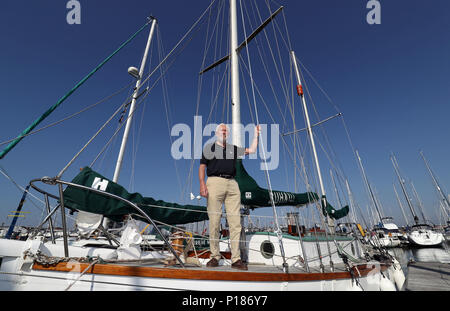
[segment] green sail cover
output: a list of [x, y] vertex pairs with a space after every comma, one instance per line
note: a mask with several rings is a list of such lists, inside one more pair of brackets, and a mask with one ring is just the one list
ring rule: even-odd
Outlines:
[[[236, 160], [236, 177], [241, 193], [241, 204], [254, 208], [271, 206], [270, 194], [269, 190], [259, 187], [255, 180], [248, 174], [243, 165], [241, 159]], [[319, 196], [315, 192], [296, 193], [272, 190], [274, 205], [277, 206], [295, 206], [304, 205], [315, 202], [319, 200]], [[334, 209], [327, 201], [326, 207], [322, 209], [324, 214], [336, 219], [344, 217], [348, 214], [349, 210], [348, 205], [339, 210]]]
[[[195, 205], [182, 205], [174, 203], [170, 203], [160, 200], [156, 200], [150, 197], [144, 197], [138, 193], [129, 193], [123, 187], [99, 174], [86, 166], [72, 181], [73, 183], [102, 190], [121, 197], [139, 206], [151, 219], [171, 225], [183, 224], [207, 220], [206, 207]], [[119, 200], [78, 188], [72, 186], [68, 186], [63, 193], [64, 197], [64, 206], [71, 209], [80, 210], [97, 214], [101, 214], [115, 221], [121, 221], [124, 215], [133, 214], [140, 214], [133, 207]], [[143, 217], [135, 217], [141, 220], [146, 221]]]
[[[124, 188], [87, 167], [85, 167], [72, 181], [72, 183], [99, 189], [118, 196], [134, 203], [142, 209], [151, 219], [171, 225], [177, 225], [208, 220], [205, 206], [193, 205], [182, 205], [154, 199], [150, 197], [144, 197], [138, 193], [130, 193]], [[122, 201], [69, 185], [64, 192], [64, 206], [70, 209], [84, 211], [97, 214], [101, 214], [115, 221], [121, 221], [124, 215], [139, 214], [134, 208]], [[241, 160], [236, 161], [236, 177], [241, 193], [241, 203], [252, 208], [271, 206], [269, 191], [259, 187], [255, 180], [246, 172]], [[275, 206], [297, 206], [312, 203], [320, 200], [315, 192], [295, 193], [280, 191], [272, 191]], [[348, 205], [337, 211], [327, 202], [326, 207], [322, 209], [324, 214], [336, 219], [342, 218], [348, 214], [349, 210]], [[134, 216], [140, 220], [147, 221], [144, 217]]]

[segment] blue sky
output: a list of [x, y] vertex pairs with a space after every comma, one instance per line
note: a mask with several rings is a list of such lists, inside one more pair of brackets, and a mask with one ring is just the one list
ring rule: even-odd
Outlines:
[[[370, 181], [375, 189], [387, 215], [392, 215], [400, 224], [404, 223], [392, 187], [393, 182], [399, 188], [389, 156], [391, 152], [395, 153], [405, 179], [413, 182], [425, 207], [425, 214], [437, 222], [438, 197], [418, 151], [422, 149], [444, 189], [450, 187], [448, 128], [450, 88], [450, 21], [447, 14], [450, 8], [448, 1], [434, 0], [429, 2], [400, 0], [381, 1], [381, 25], [369, 25], [366, 21], [367, 10], [365, 0], [334, 1], [330, 0], [300, 1], [277, 1], [283, 5], [291, 44], [297, 55], [332, 100], [328, 101], [304, 71], [319, 116], [312, 115], [313, 123], [342, 111], [354, 147], [358, 149]], [[159, 35], [166, 53], [172, 48], [208, 5], [210, 1], [81, 1], [81, 25], [67, 25], [66, 1], [5, 1], [1, 2], [0, 30], [2, 41], [0, 53], [0, 99], [2, 110], [0, 126], [0, 143], [16, 136], [132, 34], [143, 25], [150, 14], [158, 18]], [[140, 114], [128, 146], [134, 147], [139, 140], [133, 178], [131, 154], [126, 155], [120, 183], [132, 191], [168, 201], [188, 203], [187, 193], [181, 193], [186, 184], [198, 193], [197, 169], [198, 161], [194, 162], [193, 173], [189, 173], [191, 161], [174, 161], [170, 156], [170, 139], [164, 103], [168, 103], [171, 114], [170, 127], [179, 122], [192, 126], [198, 97], [198, 75], [203, 58], [206, 23], [202, 23], [197, 34], [176, 59], [167, 76], [168, 100], [164, 101], [160, 83], [146, 99], [143, 124], [138, 137], [141, 119]], [[130, 93], [128, 89], [107, 102], [63, 124], [26, 138], [1, 161], [0, 165], [23, 187], [33, 178], [56, 175], [99, 127]], [[47, 125], [84, 108], [115, 92], [133, 80], [126, 72], [129, 65], [138, 67], [147, 37], [147, 29], [96, 74], [48, 118], [41, 125]], [[336, 160], [348, 178], [358, 204], [364, 209], [370, 203], [341, 119], [334, 119], [323, 126], [337, 156]], [[16, 208], [22, 193], [8, 180], [0, 175], [0, 222], [10, 223], [7, 213]], [[63, 176], [67, 180], [73, 179], [80, 167], [89, 165], [117, 126], [118, 119], [75, 163]], [[274, 189], [293, 190], [292, 167], [285, 152], [280, 149], [280, 168], [270, 173]], [[111, 178], [120, 141], [116, 141], [104, 160], [93, 168]], [[199, 114], [206, 119], [210, 108], [208, 82], [211, 75], [204, 76]], [[328, 196], [335, 205], [326, 155], [319, 151]], [[264, 174], [257, 168], [261, 162], [248, 160], [245, 165], [261, 186], [265, 186]], [[28, 201], [25, 209], [31, 212], [22, 223], [36, 223], [42, 216], [42, 212]], [[243, 90], [241, 90], [242, 122], [247, 124], [252, 122]], [[268, 88], [262, 88], [272, 113], [278, 110]], [[214, 122], [222, 122], [222, 97], [213, 115]], [[154, 68], [159, 58], [155, 42], [150, 67]], [[270, 121], [263, 106], [258, 106], [261, 121]], [[263, 75], [255, 56], [253, 63], [255, 74]], [[223, 55], [223, 48], [216, 57], [208, 53], [206, 64]], [[250, 44], [249, 51], [257, 55], [256, 44]], [[283, 17], [279, 15], [278, 26], [284, 27]], [[270, 208], [256, 213], [271, 215]], [[304, 127], [300, 116], [296, 126]], [[305, 191], [304, 184], [299, 183], [298, 190]], [[238, 42], [245, 39], [241, 29]], [[270, 2], [273, 9], [278, 7], [277, 2]], [[261, 13], [264, 19], [267, 15], [263, 9]], [[318, 130], [318, 139], [323, 138]]]

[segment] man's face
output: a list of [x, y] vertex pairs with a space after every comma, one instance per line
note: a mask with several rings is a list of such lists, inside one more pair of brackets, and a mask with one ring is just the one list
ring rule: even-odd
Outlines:
[[216, 132], [217, 139], [221, 142], [224, 143], [227, 139], [229, 133], [228, 129], [226, 125], [220, 125]]

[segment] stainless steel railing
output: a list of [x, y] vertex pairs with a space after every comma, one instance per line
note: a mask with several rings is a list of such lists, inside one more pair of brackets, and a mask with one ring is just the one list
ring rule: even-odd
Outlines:
[[[30, 186], [37, 191], [43, 194], [45, 197], [46, 206], [48, 214], [36, 229], [37, 233], [48, 220], [52, 239], [54, 242], [54, 230], [51, 218], [59, 207], [61, 211], [64, 247], [64, 251], [65, 257], [69, 257], [67, 226], [64, 203], [63, 185], [78, 188], [111, 198], [117, 200], [121, 201], [135, 209], [139, 215], [152, 225], [163, 240], [165, 244], [181, 266], [184, 268], [184, 265], [177, 253], [166, 238], [159, 229], [153, 219], [152, 219], [138, 206], [134, 203], [127, 200], [121, 197], [104, 191], [73, 183], [60, 180], [56, 178], [44, 177], [37, 179], [30, 180]], [[41, 182], [48, 185], [58, 185], [59, 196], [50, 193], [40, 188], [35, 185], [36, 182]], [[51, 210], [48, 201], [49, 196], [50, 197], [57, 200], [59, 204]]]

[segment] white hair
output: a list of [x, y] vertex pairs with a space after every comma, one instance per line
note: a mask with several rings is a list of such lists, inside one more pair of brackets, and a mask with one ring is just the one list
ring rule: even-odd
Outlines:
[[230, 131], [229, 127], [227, 127], [229, 126], [223, 123], [219, 124], [216, 128], [215, 132], [216, 134], [219, 130], [221, 126], [225, 126], [226, 127], [228, 132]]

